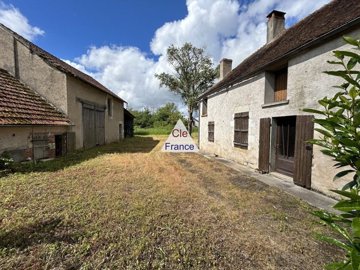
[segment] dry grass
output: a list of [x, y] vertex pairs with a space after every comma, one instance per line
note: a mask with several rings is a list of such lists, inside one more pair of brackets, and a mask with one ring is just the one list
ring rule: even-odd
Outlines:
[[321, 269], [325, 262], [332, 261], [341, 255], [329, 246], [316, 240], [314, 235], [325, 230], [309, 212], [311, 208], [292, 197], [249, 178], [218, 163], [195, 154], [174, 154], [162, 153], [157, 140], [164, 140], [166, 136], [153, 141], [150, 137], [129, 139], [124, 142], [75, 154], [67, 158], [36, 166], [19, 173], [0, 179], [0, 269], [206, 269]]

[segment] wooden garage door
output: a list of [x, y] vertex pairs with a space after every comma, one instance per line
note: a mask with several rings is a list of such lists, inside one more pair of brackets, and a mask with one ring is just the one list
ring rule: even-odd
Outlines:
[[83, 104], [83, 144], [84, 148], [88, 148], [93, 147], [97, 145], [101, 145], [105, 143], [105, 111]]

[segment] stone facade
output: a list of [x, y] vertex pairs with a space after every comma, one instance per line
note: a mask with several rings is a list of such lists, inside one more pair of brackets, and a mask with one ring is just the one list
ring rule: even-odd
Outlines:
[[[319, 108], [317, 101], [326, 96], [330, 96], [338, 91], [331, 86], [341, 83], [339, 79], [325, 74], [322, 72], [335, 68], [326, 62], [332, 59], [332, 51], [336, 49], [344, 50], [351, 49], [345, 44], [340, 36], [330, 41], [301, 53], [288, 60], [287, 101], [276, 104], [266, 104], [266, 95], [267, 73], [263, 72], [247, 80], [243, 81], [224, 91], [218, 92], [207, 97], [207, 115], [200, 118], [200, 134], [199, 142], [201, 151], [218, 155], [238, 162], [254, 169], [258, 168], [259, 148], [260, 118], [302, 115], [307, 114], [301, 111], [305, 108]], [[336, 172], [331, 166], [331, 160], [321, 153], [318, 147], [314, 147], [311, 173], [312, 177], [311, 188], [329, 194], [329, 189], [341, 187], [344, 181], [335, 182], [331, 181]], [[249, 112], [248, 145], [248, 149], [234, 148], [234, 114], [243, 112]], [[215, 122], [214, 142], [208, 142], [208, 124], [211, 120]], [[345, 34], [360, 37], [360, 29]], [[270, 157], [270, 171], [274, 171], [274, 160]]]

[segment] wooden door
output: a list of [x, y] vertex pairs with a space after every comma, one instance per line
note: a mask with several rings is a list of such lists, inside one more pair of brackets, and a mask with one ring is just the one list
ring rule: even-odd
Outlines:
[[296, 123], [296, 131], [295, 154], [295, 165], [293, 181], [297, 185], [308, 188], [311, 188], [311, 174], [312, 162], [313, 150], [312, 145], [307, 141], [313, 138], [314, 130], [313, 116], [297, 116]]
[[276, 133], [275, 160], [275, 171], [292, 177], [294, 173], [295, 148], [296, 124], [296, 116], [291, 116], [289, 117], [281, 117], [276, 119], [276, 126], [277, 124]]
[[101, 145], [105, 144], [105, 112], [96, 110], [95, 113], [95, 129], [96, 145]]
[[83, 147], [88, 148], [93, 147], [97, 145], [103, 145], [105, 142], [105, 110], [97, 106], [90, 104], [83, 103]]
[[84, 148], [88, 148], [92, 147], [96, 145], [96, 139], [95, 116], [95, 112], [93, 109], [87, 108], [83, 106], [83, 146]]
[[260, 119], [260, 124], [259, 145], [259, 153], [258, 170], [262, 173], [268, 173], [269, 171], [269, 165], [270, 145], [270, 129], [271, 119], [269, 118], [264, 118]]

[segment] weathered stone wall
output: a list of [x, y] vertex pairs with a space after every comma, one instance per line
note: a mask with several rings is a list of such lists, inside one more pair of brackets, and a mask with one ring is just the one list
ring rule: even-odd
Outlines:
[[40, 134], [46, 134], [48, 139], [48, 150], [49, 158], [55, 157], [55, 135], [60, 135], [64, 133], [68, 130], [68, 127], [62, 126], [55, 127], [39, 126], [30, 127], [0, 127], [0, 154], [6, 151], [17, 161], [30, 160], [33, 158], [33, 146], [32, 141], [33, 135]]
[[[229, 90], [209, 97], [207, 102], [208, 112], [207, 117], [201, 117], [200, 124], [200, 149], [205, 152], [214, 154], [231, 159], [255, 169], [258, 167], [259, 135], [259, 123], [261, 118], [308, 114], [302, 111], [303, 108], [319, 108], [317, 100], [325, 96], [333, 95], [337, 90], [331, 87], [342, 82], [337, 78], [326, 75], [322, 71], [334, 69], [326, 61], [332, 59], [332, 50], [339, 49], [349, 49], [351, 46], [344, 45], [343, 38], [339, 37], [333, 40], [315, 48], [306, 51], [291, 59], [288, 63], [288, 83], [287, 92], [289, 103], [272, 107], [262, 108], [265, 101], [265, 73], [260, 74], [246, 81], [242, 82]], [[342, 185], [345, 181], [333, 182], [332, 178], [336, 172], [332, 167], [331, 160], [320, 152], [318, 147], [314, 147], [312, 174], [312, 188], [328, 194], [330, 189], [336, 188]], [[234, 129], [234, 113], [249, 112], [249, 145], [247, 150], [233, 147]], [[208, 121], [215, 121], [215, 139], [213, 143], [207, 141]], [[360, 37], [360, 29], [348, 34], [356, 37]]]
[[[94, 87], [87, 84], [68, 75], [67, 80], [68, 96], [67, 100], [68, 106], [68, 113], [71, 120], [75, 125], [71, 128], [76, 134], [76, 148], [83, 148], [83, 135], [82, 110], [82, 105], [78, 98], [91, 102], [95, 103], [102, 106], [107, 106], [107, 99], [111, 98], [113, 102], [113, 111], [112, 116], [109, 116], [107, 109], [105, 112], [105, 143], [109, 143], [111, 142], [118, 141], [120, 137], [119, 134], [119, 124], [122, 124], [122, 127], [124, 127], [124, 122], [123, 103], [104, 92], [100, 91]], [[121, 137], [123, 139], [123, 133]]]

